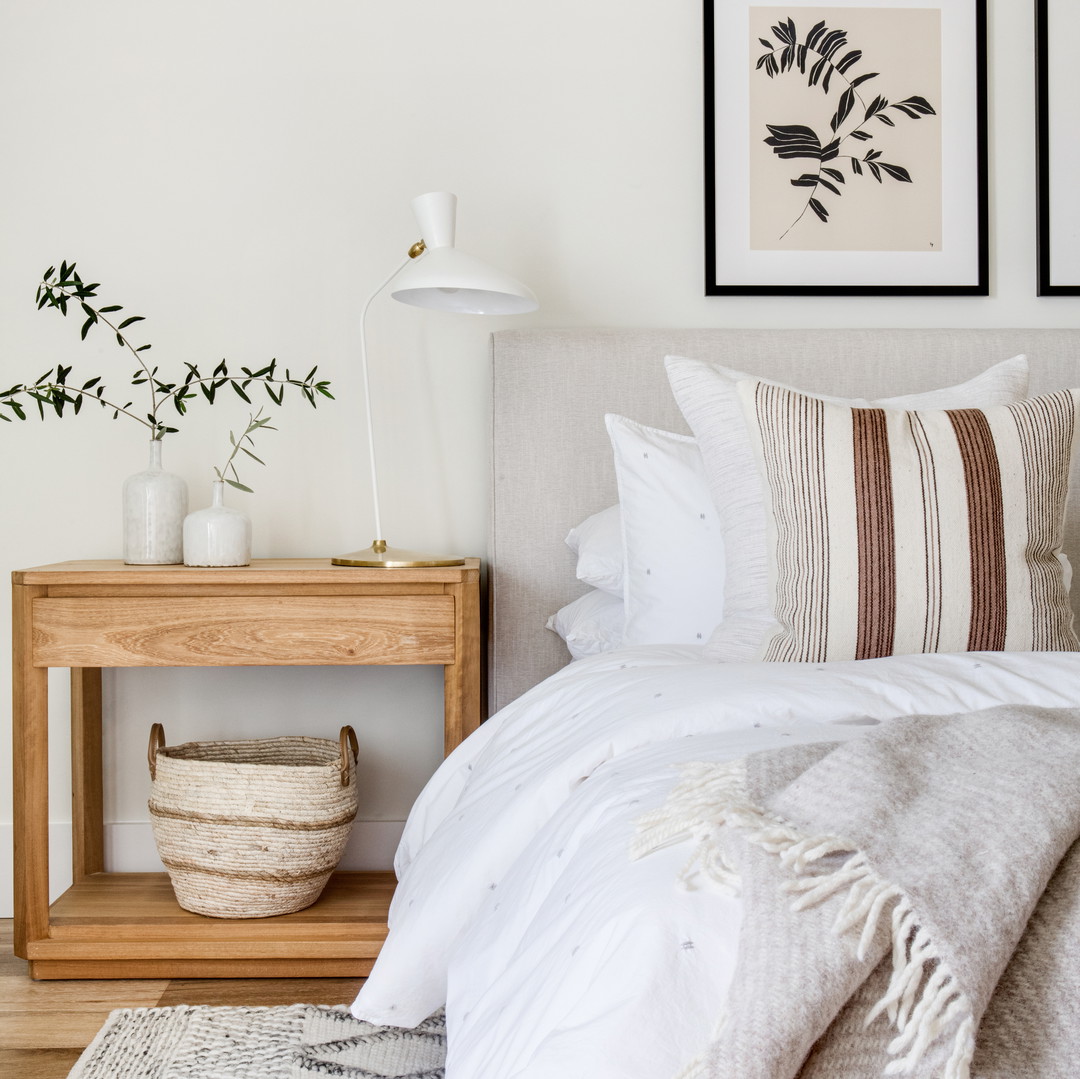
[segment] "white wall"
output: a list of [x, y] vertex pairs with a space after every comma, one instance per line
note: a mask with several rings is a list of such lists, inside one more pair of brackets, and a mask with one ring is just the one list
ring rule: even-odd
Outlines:
[[[557, 0], [528, 4], [496, 0], [312, 0], [304, 5], [273, 0], [61, 0], [7, 4], [0, 25], [0, 328], [0, 385], [30, 379], [58, 361], [121, 385], [132, 365], [104, 333], [79, 344], [77, 320], [33, 308], [38, 274], [59, 259], [77, 259], [85, 275], [103, 283], [102, 297], [146, 317], [143, 336], [163, 370], [184, 362], [260, 365], [272, 356], [300, 370], [317, 363], [338, 397], [315, 412], [292, 399], [257, 448], [270, 467], [247, 472], [256, 495], [234, 497], [253, 517], [256, 556], [323, 556], [365, 545], [372, 539], [356, 359], [358, 306], [416, 238], [408, 199], [439, 187], [460, 195], [458, 243], [533, 285], [542, 311], [517, 322], [436, 315], [381, 300], [371, 311], [369, 334], [382, 454], [383, 517], [390, 542], [484, 555], [487, 521], [488, 333], [507, 325], [954, 326], [1080, 325], [1080, 300], [1035, 297], [1032, 3], [995, 4], [990, 26], [992, 294], [989, 298], [704, 298], [702, 286], [700, 2]], [[431, 669], [130, 671], [106, 675], [109, 857], [115, 869], [153, 865], [145, 834], [145, 741], [151, 720], [163, 720], [170, 740], [307, 731], [332, 734], [345, 720], [356, 724], [365, 753], [363, 821], [349, 864], [386, 864], [410, 801], [439, 758], [440, 680]], [[0, 425], [0, 566], [10, 569], [72, 558], [119, 556], [119, 485], [145, 462], [143, 429], [92, 410], [75, 419]], [[240, 403], [195, 409], [165, 446], [166, 465], [188, 478], [195, 507], [206, 502], [211, 466], [247, 413]], [[0, 775], [0, 879], [10, 880], [10, 774]], [[63, 843], [65, 757], [60, 737], [55, 756], [57, 847]], [[53, 680], [58, 734], [64, 732], [65, 680]], [[6, 691], [0, 707], [0, 745], [11, 737]], [[0, 654], [10, 646], [5, 589]]]

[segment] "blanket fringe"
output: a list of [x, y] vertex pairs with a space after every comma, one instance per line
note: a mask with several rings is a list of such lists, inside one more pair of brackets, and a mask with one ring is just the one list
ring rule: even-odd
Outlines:
[[681, 768], [682, 781], [674, 787], [664, 805], [638, 818], [636, 836], [631, 845], [631, 858], [635, 860], [660, 849], [690, 839], [696, 840], [691, 855], [676, 878], [683, 887], [692, 888], [699, 872], [728, 891], [738, 892], [739, 875], [723, 854], [720, 836], [724, 826], [739, 823], [742, 809], [754, 810], [746, 798], [746, 777], [745, 760], [739, 759], [723, 765], [698, 762]]
[[[843, 898], [832, 928], [837, 935], [858, 931], [857, 957], [863, 961], [888, 910], [893, 968], [887, 991], [865, 1017], [866, 1027], [884, 1012], [897, 1033], [886, 1049], [893, 1059], [886, 1068], [885, 1075], [912, 1075], [930, 1046], [954, 1028], [953, 1044], [941, 1079], [968, 1079], [975, 1046], [975, 1025], [969, 998], [962, 992], [901, 888], [879, 875], [853, 843], [833, 835], [807, 836], [789, 823], [753, 804], [749, 799], [745, 760], [719, 765], [701, 762], [684, 767], [682, 782], [673, 789], [665, 805], [641, 817], [630, 855], [635, 858], [688, 838], [697, 840], [690, 858], [678, 875], [680, 883], [690, 888], [698, 871], [733, 891], [739, 886], [738, 873], [723, 854], [720, 837], [725, 826], [743, 830], [746, 840], [775, 855], [794, 875], [784, 889], [797, 895], [791, 907], [804, 910], [843, 892]], [[848, 855], [837, 867], [822, 871], [821, 862], [828, 857]], [[681, 1079], [691, 1079], [700, 1073], [701, 1058], [691, 1063]]]

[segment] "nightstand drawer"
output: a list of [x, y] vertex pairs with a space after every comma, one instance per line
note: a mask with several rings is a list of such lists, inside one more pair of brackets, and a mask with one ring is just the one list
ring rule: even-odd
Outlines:
[[136, 597], [39, 598], [34, 600], [32, 660], [33, 666], [103, 667], [166, 666], [417, 664], [450, 664], [455, 662], [454, 599], [449, 594], [405, 596], [237, 596], [152, 598]]

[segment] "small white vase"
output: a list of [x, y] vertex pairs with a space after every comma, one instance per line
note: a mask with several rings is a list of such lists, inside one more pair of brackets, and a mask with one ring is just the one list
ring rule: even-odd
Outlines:
[[247, 514], [224, 505], [224, 482], [219, 480], [212, 483], [212, 506], [188, 514], [183, 523], [183, 541], [184, 563], [189, 566], [213, 567], [244, 566], [250, 564], [251, 540], [251, 523]]
[[186, 482], [179, 476], [161, 469], [162, 445], [160, 440], [151, 440], [148, 468], [127, 478], [123, 486], [123, 559], [126, 564], [176, 564], [182, 562], [182, 527], [187, 508], [188, 495]]

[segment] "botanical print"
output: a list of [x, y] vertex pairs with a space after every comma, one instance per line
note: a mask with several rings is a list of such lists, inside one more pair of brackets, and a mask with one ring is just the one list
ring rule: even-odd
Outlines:
[[750, 133], [751, 248], [774, 250], [859, 250], [941, 252], [942, 182], [939, 112], [941, 105], [940, 12], [935, 9], [887, 8], [824, 8], [793, 6], [785, 8], [751, 8]]

